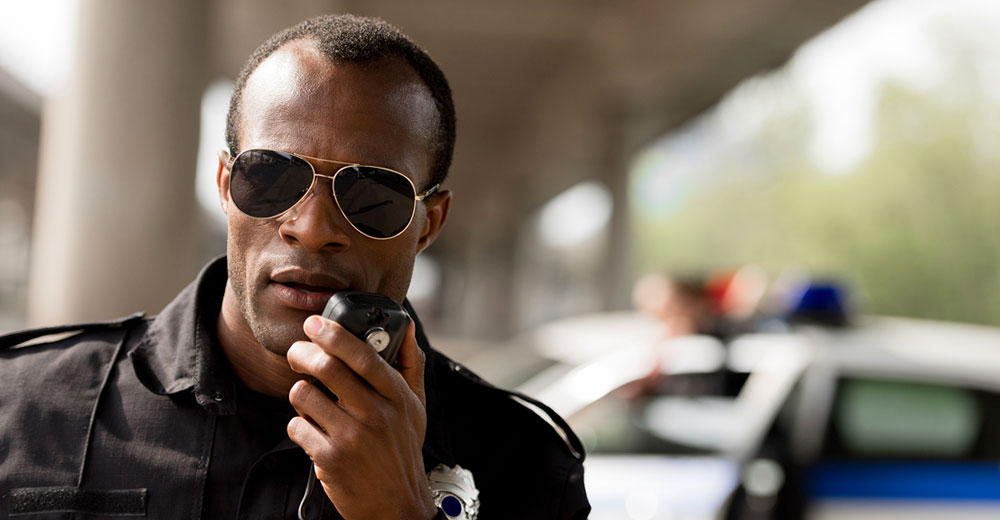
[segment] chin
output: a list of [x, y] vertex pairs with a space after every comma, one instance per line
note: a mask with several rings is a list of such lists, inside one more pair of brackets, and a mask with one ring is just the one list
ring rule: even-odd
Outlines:
[[264, 349], [281, 356], [285, 356], [289, 348], [295, 341], [308, 340], [301, 326], [305, 319], [293, 322], [279, 322], [274, 320], [262, 319], [258, 316], [253, 316], [250, 321], [254, 336]]
[[284, 333], [272, 334], [262, 337], [258, 337], [258, 340], [265, 349], [273, 353], [284, 357], [292, 344], [297, 341], [308, 341], [308, 339], [301, 330], [301, 324], [293, 330], [281, 331]]

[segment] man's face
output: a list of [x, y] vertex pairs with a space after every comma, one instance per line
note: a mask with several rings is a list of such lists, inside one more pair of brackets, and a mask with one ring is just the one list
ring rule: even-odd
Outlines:
[[[377, 292], [402, 302], [408, 287], [416, 254], [434, 240], [446, 216], [450, 196], [446, 193], [418, 202], [412, 225], [399, 237], [380, 241], [362, 235], [346, 221], [332, 195], [330, 179], [318, 178], [311, 192], [295, 208], [276, 218], [259, 220], [246, 216], [228, 198], [229, 170], [220, 166], [219, 188], [228, 219], [228, 249], [229, 282], [223, 306], [236, 306], [255, 338], [270, 351], [283, 355], [293, 341], [305, 339], [301, 325], [309, 315], [320, 313], [332, 292], [347, 290]], [[430, 93], [413, 70], [400, 58], [369, 64], [333, 64], [309, 42], [300, 41], [287, 44], [261, 63], [248, 80], [243, 95], [240, 149], [260, 148], [280, 150], [318, 158], [386, 167], [408, 175], [420, 192], [428, 188], [433, 142], [438, 115]], [[339, 166], [312, 161], [318, 173], [332, 176]]]

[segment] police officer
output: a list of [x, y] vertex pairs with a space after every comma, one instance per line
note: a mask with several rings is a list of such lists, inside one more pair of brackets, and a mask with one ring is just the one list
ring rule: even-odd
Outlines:
[[[366, 519], [497, 518], [585, 518], [590, 510], [582, 482], [582, 448], [568, 426], [545, 406], [488, 384], [430, 347], [405, 297], [416, 255], [435, 240], [447, 219], [452, 194], [443, 187], [454, 147], [455, 115], [447, 80], [434, 62], [406, 36], [382, 21], [351, 16], [322, 16], [273, 35], [249, 59], [237, 81], [227, 121], [228, 150], [219, 153], [217, 180], [220, 201], [228, 221], [227, 256], [215, 260], [156, 317], [133, 316], [122, 320], [21, 332], [0, 339], [0, 516], [30, 515], [34, 518], [141, 516], [156, 518], [326, 518]], [[319, 316], [330, 295], [349, 290], [379, 293], [403, 304], [414, 318], [392, 365], [338, 324]], [[58, 331], [75, 334], [51, 342], [41, 337]]]

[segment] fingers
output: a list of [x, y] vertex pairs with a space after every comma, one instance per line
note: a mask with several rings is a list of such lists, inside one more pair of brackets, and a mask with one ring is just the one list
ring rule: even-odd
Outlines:
[[289, 393], [289, 400], [300, 415], [287, 424], [289, 438], [304, 449], [313, 462], [324, 491], [345, 518], [414, 517], [413, 512], [422, 512], [419, 517], [431, 517], [434, 507], [426, 482], [422, 452], [427, 423], [424, 384], [425, 358], [417, 343], [413, 324], [405, 333], [394, 369], [369, 346], [332, 321], [315, 316], [308, 318], [303, 327], [311, 341], [296, 342], [288, 350], [288, 362], [293, 370], [316, 378], [338, 396], [337, 400], [330, 399], [319, 387], [306, 380], [297, 381]]
[[294, 384], [289, 394], [289, 401], [298, 414], [321, 431], [325, 435], [334, 430], [335, 424], [349, 419], [349, 413], [336, 401], [332, 400], [320, 389], [305, 380], [300, 380]]
[[353, 441], [344, 435], [349, 435], [352, 430], [338, 431], [336, 439], [331, 435], [324, 431], [316, 424], [300, 416], [295, 416], [287, 424], [286, 429], [289, 439], [301, 447], [315, 464], [315, 470], [318, 479], [325, 482], [336, 481], [324, 468], [331, 467], [337, 467], [345, 457], [344, 446], [350, 446]]
[[287, 425], [286, 429], [290, 439], [304, 449], [311, 458], [315, 457], [321, 451], [323, 446], [328, 442], [328, 436], [316, 424], [301, 416], [296, 416], [291, 419]]
[[[398, 395], [401, 381], [398, 373], [380, 357], [374, 349], [353, 335], [336, 322], [319, 316], [311, 316], [306, 321], [303, 328], [309, 338], [331, 357], [336, 358], [380, 394], [391, 399]], [[302, 372], [312, 374], [328, 385], [332, 391], [340, 395], [322, 373], [312, 372]], [[322, 366], [315, 368], [322, 370]]]
[[310, 342], [301, 341], [292, 344], [286, 355], [290, 367], [296, 372], [313, 376], [332, 393], [340, 399], [341, 404], [348, 403], [354, 407], [361, 407], [370, 406], [371, 386], [339, 358], [329, 355], [321, 346]]
[[415, 324], [411, 322], [407, 330], [396, 361], [396, 367], [410, 389], [418, 397], [421, 404], [426, 408], [426, 399], [424, 385], [424, 372], [426, 357], [424, 353], [419, 347], [415, 337]]

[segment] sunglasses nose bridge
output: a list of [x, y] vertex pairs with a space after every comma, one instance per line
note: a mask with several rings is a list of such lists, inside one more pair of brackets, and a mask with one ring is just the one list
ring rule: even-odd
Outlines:
[[[309, 189], [297, 203], [286, 212], [287, 217], [279, 227], [279, 233], [287, 239], [295, 242], [312, 251], [318, 251], [325, 248], [333, 247], [339, 249], [350, 247], [351, 239], [349, 230], [354, 228], [346, 219], [332, 191], [332, 180], [326, 181], [320, 178], [332, 179], [328, 175], [316, 175]], [[330, 181], [331, 187], [321, 186]]]
[[[336, 173], [330, 175], [320, 174], [314, 170], [314, 174], [310, 192], [314, 194], [321, 192], [329, 195], [330, 199], [335, 206], [338, 212], [341, 212], [335, 189], [335, 181]], [[324, 185], [321, 189], [320, 185]]]
[[[320, 195], [327, 195], [329, 202], [333, 204], [337, 212], [340, 212], [339, 204], [336, 197], [333, 186], [333, 177], [328, 175], [319, 174], [314, 172], [310, 186], [298, 201], [288, 210], [301, 210], [301, 206], [310, 202], [310, 199]], [[329, 187], [321, 186], [329, 183]], [[320, 201], [311, 201], [315, 203]]]

